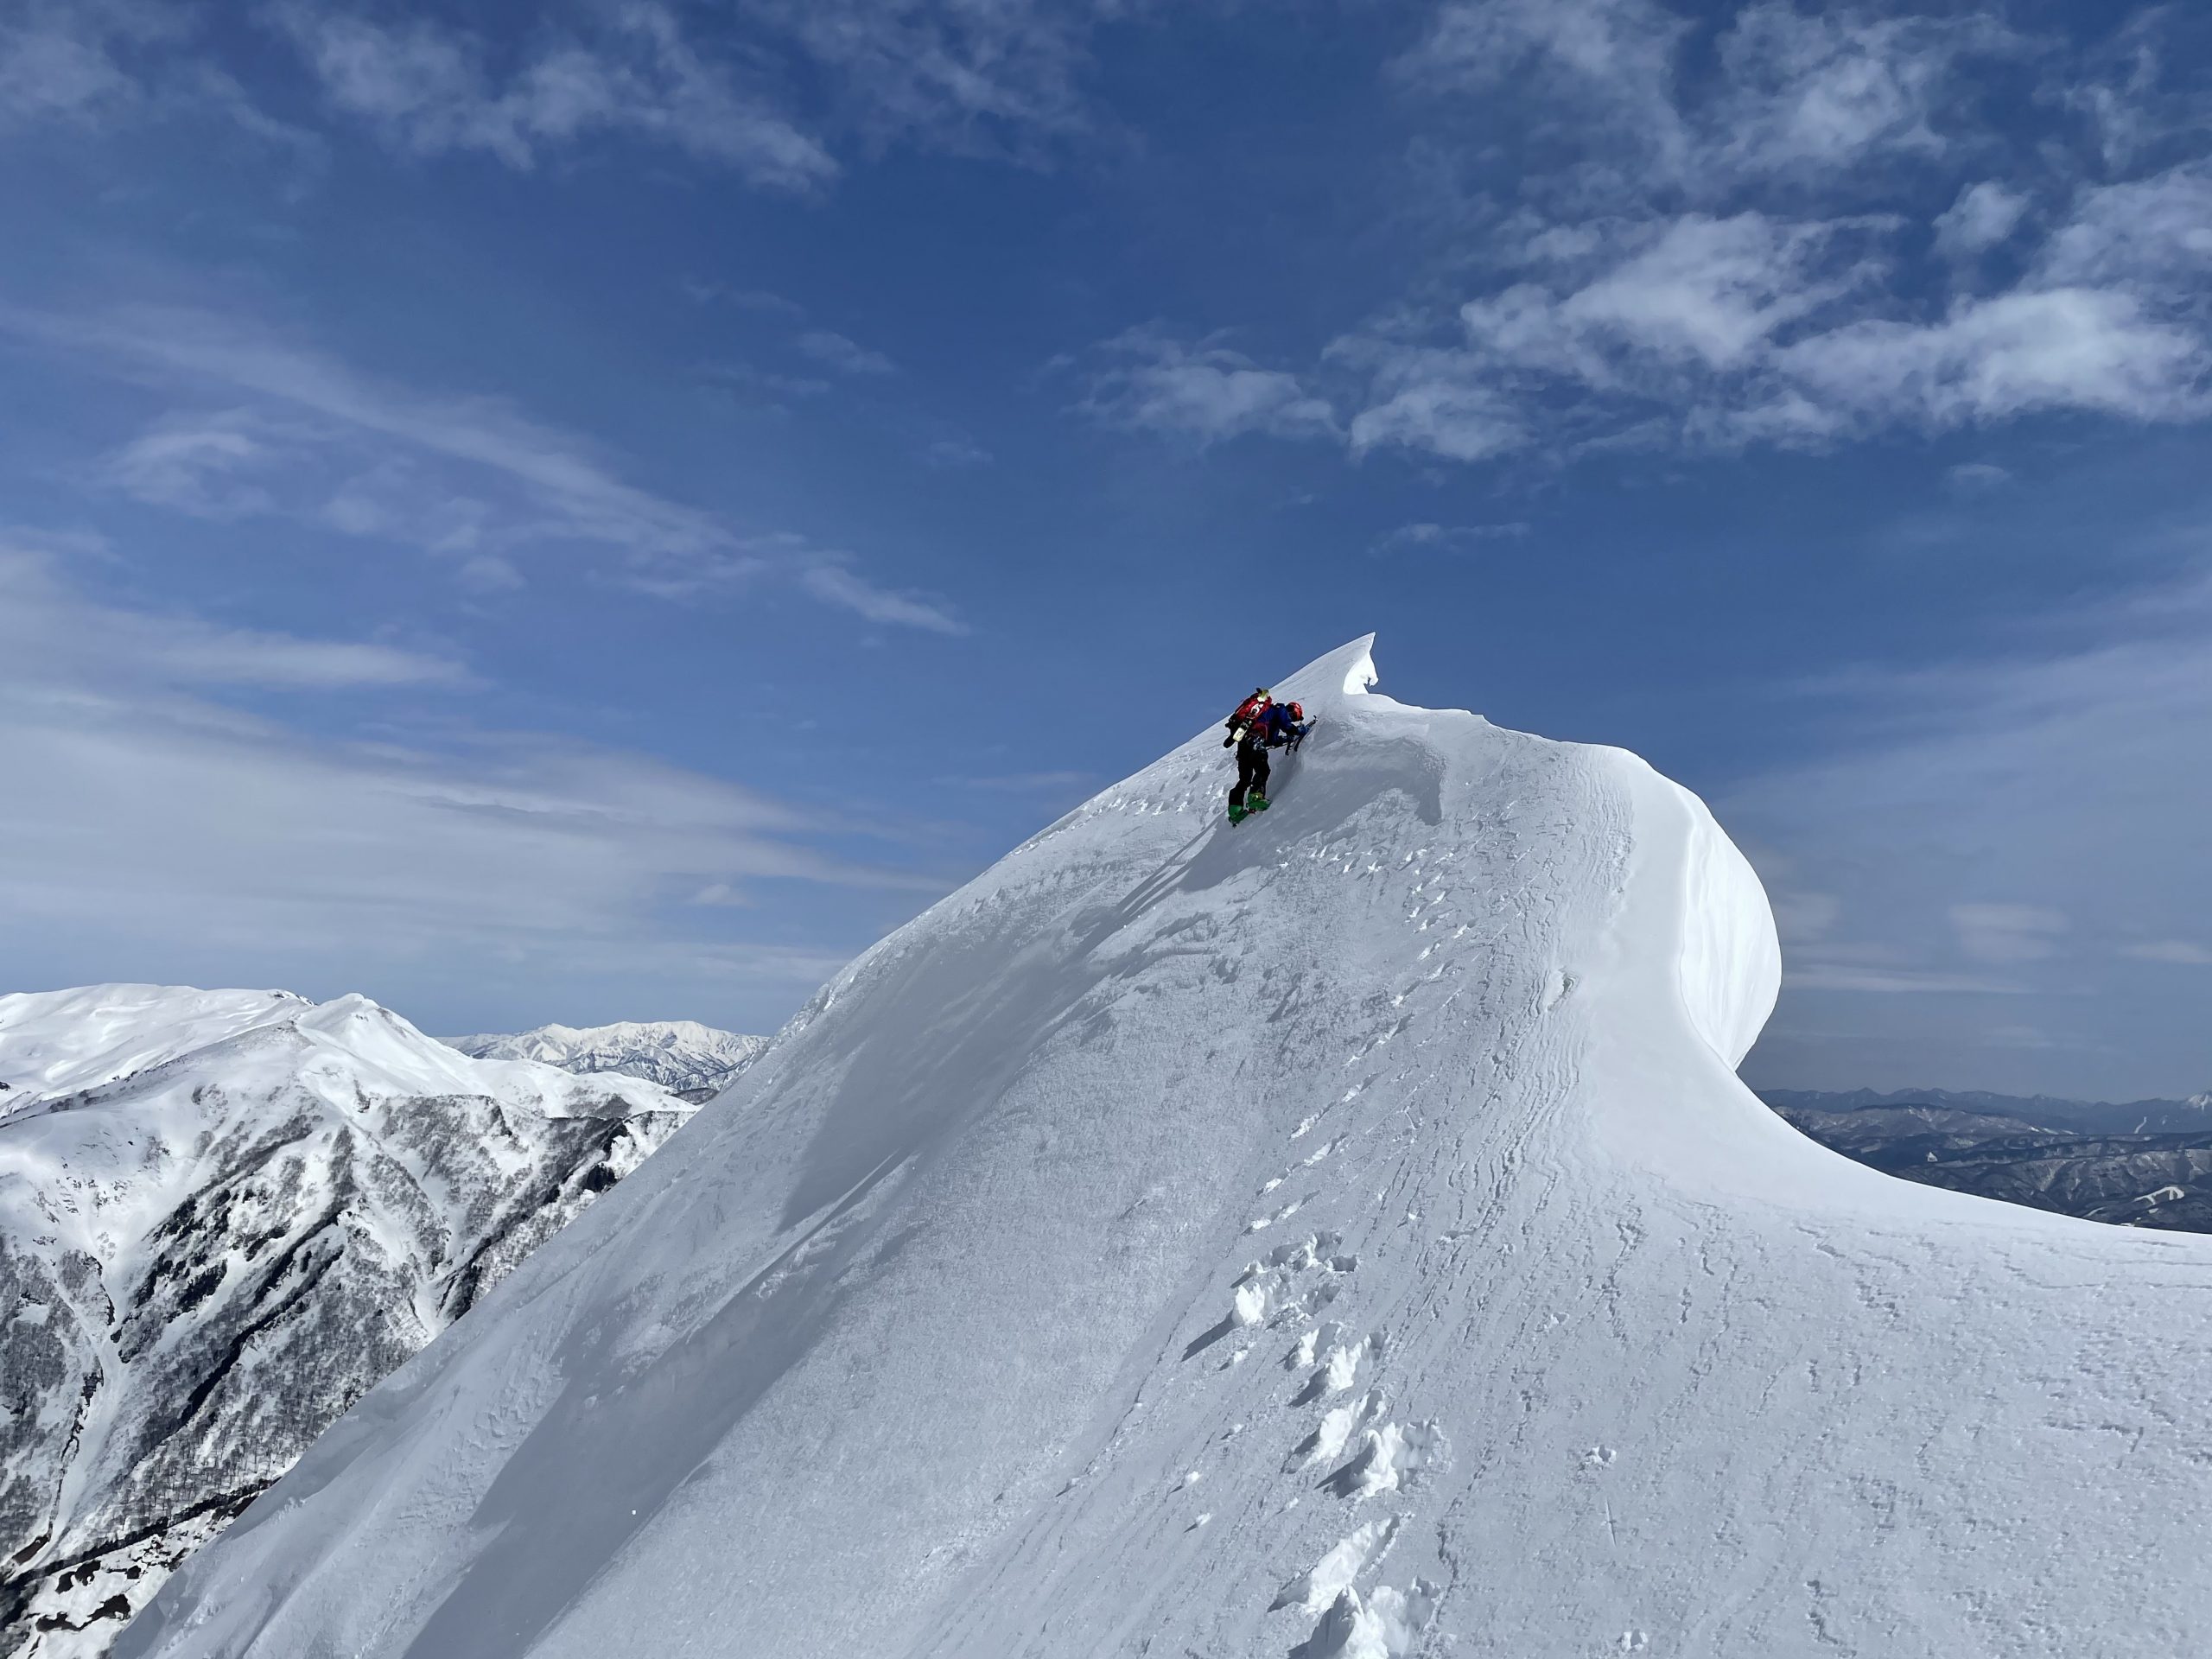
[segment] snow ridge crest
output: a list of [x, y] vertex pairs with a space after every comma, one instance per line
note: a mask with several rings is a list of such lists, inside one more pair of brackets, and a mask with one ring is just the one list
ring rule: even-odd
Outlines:
[[[2212, 1484], [2173, 1478], [2212, 1443], [2211, 1335], [2171, 1313], [2176, 1287], [2212, 1281], [2212, 1240], [2106, 1229], [1891, 1179], [1817, 1147], [1758, 1103], [1732, 1072], [1774, 1000], [1779, 955], [1758, 883], [1700, 804], [1628, 754], [1540, 740], [1376, 694], [1365, 639], [1273, 685], [1320, 717], [1258, 818], [1228, 826], [1217, 723], [1069, 814], [849, 966], [685, 1136], [534, 1257], [269, 1497], [265, 1520], [197, 1557], [124, 1637], [117, 1659], [642, 1659], [740, 1647], [784, 1659], [1078, 1659], [1131, 1650], [1402, 1659], [1470, 1646], [1516, 1654], [1678, 1652], [1751, 1659], [1827, 1646], [1911, 1659], [1990, 1650], [2017, 1617], [2053, 1652], [2147, 1652], [2212, 1617], [2203, 1574], [2111, 1574], [2106, 1561], [2164, 1560], [2179, 1531], [2212, 1529]], [[2101, 1493], [2099, 1551], [2077, 1548], [2082, 1490]]]

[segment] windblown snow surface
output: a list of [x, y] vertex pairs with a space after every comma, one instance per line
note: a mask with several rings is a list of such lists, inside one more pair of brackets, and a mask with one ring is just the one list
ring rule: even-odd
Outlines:
[[2212, 1611], [2200, 1547], [2212, 1517], [2212, 1399], [2205, 1387], [2212, 1240], [2110, 1230], [1891, 1180], [1814, 1146], [1764, 1109], [1732, 1074], [1776, 993], [1777, 939], [1756, 878], [1698, 801], [1624, 752], [1555, 744], [1375, 696], [1363, 640], [1286, 683], [1322, 721], [1262, 818], [1229, 829], [1217, 731], [1102, 794], [855, 962], [727, 1096], [345, 1420], [137, 1621], [118, 1651], [172, 1659], [494, 1659], [1334, 1656], [2133, 1656], [2186, 1650]]

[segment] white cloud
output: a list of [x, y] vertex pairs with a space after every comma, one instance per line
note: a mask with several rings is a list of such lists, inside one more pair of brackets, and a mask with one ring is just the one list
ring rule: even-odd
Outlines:
[[1503, 540], [1521, 540], [1529, 536], [1532, 528], [1528, 523], [1517, 522], [1467, 525], [1446, 525], [1432, 522], [1417, 522], [1401, 525], [1378, 539], [1371, 550], [1382, 552], [1413, 548], [1451, 550]]
[[[2212, 105], [2202, 84], [2186, 74], [2195, 58], [2186, 44], [2178, 47], [2170, 37], [2177, 23], [2192, 16], [2188, 8], [2152, 4], [2123, 17], [2087, 66], [2071, 66], [2052, 89], [2058, 102], [2085, 117], [2096, 141], [2099, 161], [2105, 170], [2124, 169], [2178, 139], [2200, 138], [2212, 122]], [[2184, 67], [2179, 86], [2166, 71], [2177, 58]]]
[[919, 598], [890, 593], [856, 575], [849, 565], [833, 556], [822, 556], [809, 562], [800, 574], [800, 584], [820, 601], [844, 607], [870, 621], [913, 627], [949, 635], [967, 632], [966, 626], [941, 606]]
[[19, 535], [0, 537], [0, 661], [16, 681], [64, 696], [75, 689], [251, 687], [301, 690], [467, 686], [473, 678], [462, 664], [447, 657], [375, 643], [304, 639], [279, 632], [216, 626], [188, 615], [165, 615], [98, 605], [79, 597], [58, 576], [54, 559]]
[[1938, 428], [1989, 423], [2041, 410], [2086, 410], [2148, 421], [2192, 419], [2204, 411], [2205, 342], [2186, 328], [2157, 320], [2134, 296], [2107, 290], [2071, 288], [2015, 293], [1959, 304], [1943, 319], [1929, 324], [1885, 320], [1858, 322], [1797, 341], [1777, 354], [1777, 365], [1785, 378], [1837, 418], [1875, 425], [1901, 423]]
[[[1480, 161], [1442, 169], [1450, 250], [1403, 299], [1330, 346], [1326, 365], [1365, 377], [1363, 388], [1327, 387], [1356, 452], [1396, 448], [1467, 462], [1529, 452], [1552, 461], [1597, 449], [1831, 446], [1898, 427], [1934, 432], [2065, 410], [2147, 422], [2191, 422], [2204, 415], [2212, 342], [2212, 162], [2167, 162], [2164, 172], [2083, 186], [2095, 170], [2060, 131], [2010, 130], [1993, 115], [2008, 99], [2050, 115], [2049, 77], [2084, 71], [2054, 40], [2021, 35], [1993, 6], [1922, 11], [1755, 1], [1698, 22], [1656, 0], [1448, 0], [1398, 68], [1443, 132]], [[1904, 216], [1862, 209], [1922, 201], [1940, 188], [1952, 197], [1926, 239]]]
[[94, 132], [141, 121], [200, 119], [289, 153], [296, 162], [319, 162], [322, 146], [312, 135], [269, 115], [255, 105], [236, 78], [200, 54], [195, 36], [205, 18], [194, 9], [149, 0], [15, 0], [0, 10], [0, 131], [55, 121]]
[[2142, 179], [2086, 189], [2037, 257], [2037, 278], [2045, 285], [2115, 284], [2194, 302], [2200, 310], [2207, 281], [2212, 275], [2212, 163], [2199, 162], [2175, 167]]
[[[2023, 1021], [2052, 1030], [2080, 1028], [2101, 1010], [2138, 1033], [2124, 1056], [2084, 1053], [2044, 1073], [2044, 1087], [2171, 1092], [2196, 1059], [2186, 1037], [2202, 1027], [2202, 989], [2190, 975], [2169, 975], [2163, 991], [2123, 967], [2148, 942], [2212, 939], [2212, 876], [2202, 858], [2204, 824], [2212, 822], [2212, 775], [2191, 761], [2212, 746], [2212, 567], [2192, 577], [2107, 607], [2075, 606], [2000, 654], [1907, 667], [1876, 666], [1802, 688], [1834, 721], [1832, 747], [1817, 757], [1775, 767], [1717, 795], [1715, 810], [1735, 836], [1791, 849], [1793, 887], [1847, 895], [1854, 934], [1884, 942], [1884, 958], [1855, 957], [1817, 939], [1785, 952], [1792, 989], [1913, 988], [1911, 976], [2012, 991], [2034, 1005]], [[1926, 1052], [1960, 1070], [1958, 1032], [1904, 998], [1878, 1020], [1799, 1006], [1783, 1021], [1789, 1041], [1844, 1043], [1851, 1053]], [[1976, 528], [2002, 540], [2004, 521]], [[2033, 502], [2009, 509], [2031, 518]]]
[[[1092, 133], [1100, 119], [1082, 85], [1100, 24], [1166, 9], [1146, 0], [751, 0], [715, 10], [644, 0], [560, 7], [541, 16], [484, 11], [481, 33], [370, 0], [279, 0], [241, 13], [296, 52], [331, 111], [365, 124], [391, 149], [416, 157], [474, 152], [524, 170], [601, 137], [659, 143], [767, 188], [804, 194], [829, 186], [841, 171], [831, 141], [849, 137], [874, 149], [893, 141], [1039, 166], [1064, 142]], [[210, 113], [259, 138], [319, 159], [321, 141], [255, 107], [238, 78], [259, 54], [250, 31], [205, 27], [220, 10], [148, 0], [17, 0], [0, 11], [0, 126], [56, 119], [99, 126], [150, 114]]]
[[1338, 429], [1334, 411], [1325, 399], [1307, 391], [1296, 375], [1262, 368], [1214, 338], [1186, 345], [1155, 326], [1132, 329], [1101, 346], [1114, 364], [1094, 377], [1089, 395], [1078, 407], [1103, 423], [1196, 442], [1201, 447], [1254, 432], [1289, 438], [1329, 436]]
[[[1331, 348], [1333, 359], [1369, 373], [1369, 402], [1349, 427], [1356, 449], [1392, 443], [1459, 460], [1481, 460], [1529, 446], [1624, 440], [1656, 420], [1661, 441], [1688, 448], [1823, 444], [1897, 425], [1935, 430], [1993, 424], [2044, 410], [2092, 411], [2144, 422], [2188, 422], [2205, 414], [2212, 340], [2188, 315], [2180, 280], [2164, 278], [2144, 246], [2188, 248], [2177, 235], [2140, 232], [2133, 281], [2093, 287], [2050, 280], [2089, 264], [2086, 236], [2009, 292], [1955, 300], [1940, 316], [1920, 316], [1888, 286], [1887, 221], [1779, 222], [1753, 213], [1719, 220], [1693, 213], [1656, 226], [1596, 239], [1605, 250], [1541, 281], [1522, 281], [1459, 307], [1459, 343], [1444, 346], [1382, 334], [1350, 337]], [[2064, 251], [2068, 232], [2092, 221], [2086, 213], [2062, 228], [2053, 247]]]
[[1940, 156], [1950, 143], [1943, 132], [1968, 58], [2018, 55], [2024, 44], [1991, 11], [1943, 16], [1897, 16], [1853, 8], [1808, 10], [1772, 0], [1740, 8], [1712, 46], [1717, 69], [1684, 73], [1695, 24], [1656, 0], [1451, 0], [1399, 69], [1416, 86], [1432, 94], [1531, 95], [1544, 106], [1529, 124], [1540, 158], [1578, 154], [1523, 181], [1527, 192], [1589, 206], [1607, 197], [1630, 202], [1662, 186], [1704, 205], [1745, 181], [1770, 178], [1835, 179], [1876, 162]]
[[1337, 341], [1332, 357], [1370, 373], [1372, 400], [1350, 427], [1356, 449], [1396, 443], [1460, 460], [1480, 460], [1557, 436], [1564, 408], [1556, 394], [1569, 389], [1581, 398], [1571, 418], [1586, 425], [1596, 416], [1616, 428], [1670, 409], [1686, 433], [1700, 420], [1717, 436], [1723, 423], [1758, 411], [1770, 418], [1789, 390], [1771, 372], [1785, 332], [1872, 283], [1880, 266], [1863, 247], [1869, 231], [1862, 223], [1793, 224], [1749, 213], [1722, 220], [1697, 213], [1592, 240], [1587, 254], [1548, 282], [1522, 282], [1459, 308], [1459, 344], [1442, 347], [1373, 336]]
[[1781, 224], [1754, 213], [1722, 220], [1693, 213], [1666, 226], [1650, 245], [1559, 302], [1529, 284], [1512, 289], [1498, 302], [1472, 302], [1462, 308], [1461, 318], [1477, 349], [1602, 381], [1613, 348], [1726, 371], [1742, 366], [1786, 327], [1859, 286], [1873, 273], [1871, 261], [1847, 262], [1832, 274], [1822, 257], [1852, 226]]
[[1709, 112], [1709, 145], [1734, 167], [1748, 173], [1835, 175], [1878, 156], [1936, 156], [1948, 146], [1940, 132], [1948, 104], [1960, 97], [1956, 72], [1962, 58], [2011, 54], [2021, 48], [2016, 37], [1992, 14], [1967, 12], [1955, 16], [1882, 16], [1847, 8], [1808, 11], [1771, 1], [1744, 9], [1718, 44], [1724, 89]]
[[810, 399], [824, 396], [832, 389], [831, 382], [817, 375], [791, 375], [763, 369], [745, 361], [724, 359], [699, 365], [694, 372], [703, 380], [771, 407], [780, 408], [782, 399]]
[[526, 582], [518, 569], [510, 561], [498, 555], [479, 554], [465, 557], [456, 570], [456, 579], [465, 589], [479, 594], [512, 592], [524, 586]]
[[1993, 964], [2010, 964], [2048, 959], [2059, 954], [2059, 939], [2069, 928], [2066, 915], [2045, 907], [2019, 904], [1965, 903], [1950, 906], [1948, 915], [1962, 952], [1973, 960]]
[[2168, 939], [2141, 943], [2121, 947], [2120, 955], [2134, 959], [2169, 964], [2199, 966], [2212, 965], [2212, 950], [2194, 942]]
[[1962, 995], [2021, 995], [2026, 988], [2013, 982], [1984, 976], [1936, 971], [1815, 963], [1801, 968], [1785, 963], [1784, 985], [1791, 990], [1840, 992], [1908, 996]]
[[1531, 431], [1515, 400], [1500, 387], [1484, 384], [1484, 366], [1459, 353], [1357, 347], [1346, 343], [1339, 354], [1364, 356], [1372, 364], [1378, 401], [1358, 412], [1347, 429], [1356, 454], [1390, 445], [1426, 451], [1449, 460], [1474, 462], [1519, 449], [1530, 442]]
[[1687, 169], [1692, 143], [1673, 96], [1676, 55], [1691, 27], [1688, 21], [1646, 0], [1455, 0], [1439, 8], [1427, 34], [1398, 66], [1408, 79], [1432, 92], [1469, 92], [1487, 94], [1504, 86], [1529, 87], [1561, 108], [1560, 120], [1635, 137], [1637, 163], [1670, 176]]
[[1838, 896], [1828, 893], [1775, 889], [1770, 892], [1770, 902], [1780, 936], [1785, 944], [1811, 944], [1826, 938], [1840, 916], [1841, 906]]
[[1968, 462], [1955, 465], [1946, 470], [1946, 480], [1954, 493], [1963, 498], [1983, 496], [2001, 489], [2013, 481], [2013, 474], [2005, 467], [1988, 462]]
[[1108, 0], [748, 0], [747, 16], [778, 32], [833, 79], [850, 122], [875, 141], [899, 137], [952, 151], [1038, 161], [1051, 141], [1085, 130], [1094, 118], [1078, 82], [1089, 62], [1089, 38], [1099, 20], [1141, 9]]
[[140, 102], [144, 93], [124, 60], [177, 32], [178, 20], [154, 6], [126, 3], [68, 4], [52, 0], [29, 0], [0, 17], [0, 125], [54, 118], [92, 121]]
[[690, 280], [682, 284], [684, 292], [697, 304], [723, 304], [737, 309], [793, 318], [804, 315], [804, 308], [784, 296], [765, 289], [739, 288], [716, 282]]
[[504, 581], [523, 551], [550, 546], [601, 546], [620, 554], [632, 587], [674, 596], [733, 590], [751, 580], [782, 580], [865, 620], [957, 633], [963, 627], [944, 606], [876, 586], [845, 556], [824, 554], [794, 535], [740, 533], [717, 517], [629, 485], [582, 438], [533, 420], [502, 399], [428, 393], [376, 378], [311, 347], [200, 311], [140, 307], [90, 317], [0, 308], [0, 330], [163, 388], [179, 385], [200, 398], [259, 399], [254, 410], [166, 417], [109, 460], [100, 476], [141, 499], [208, 516], [278, 511], [350, 534], [399, 539], [462, 562], [463, 580], [480, 588]]
[[[736, 785], [647, 757], [558, 737], [474, 728], [448, 705], [413, 739], [404, 714], [412, 699], [467, 691], [467, 671], [442, 656], [374, 642], [309, 639], [136, 608], [86, 594], [50, 559], [15, 548], [0, 550], [0, 931], [21, 970], [194, 975], [338, 976], [386, 985], [436, 974], [511, 984], [704, 974], [815, 980], [837, 963], [822, 944], [700, 939], [680, 918], [685, 898], [718, 888], [724, 901], [792, 880], [823, 892], [932, 893], [939, 884], [901, 869], [855, 862], [823, 849], [844, 828]], [[305, 697], [337, 693], [376, 710], [373, 742], [308, 727]]]
[[895, 365], [888, 357], [862, 346], [842, 334], [826, 330], [809, 330], [799, 334], [794, 343], [801, 353], [843, 375], [860, 377], [884, 376], [895, 372]]
[[950, 470], [990, 465], [995, 458], [990, 451], [964, 435], [954, 434], [931, 440], [923, 449], [923, 459], [932, 469]]
[[703, 161], [729, 167], [756, 185], [802, 192], [828, 182], [838, 169], [826, 149], [777, 111], [764, 95], [741, 89], [729, 69], [705, 60], [683, 36], [671, 11], [662, 4], [632, 3], [598, 14], [603, 25], [589, 37], [548, 45], [501, 81], [487, 68], [481, 42], [423, 19], [390, 28], [363, 16], [305, 3], [278, 8], [271, 16], [311, 66], [331, 104], [366, 121], [393, 144], [418, 156], [477, 149], [518, 168], [531, 168], [543, 152], [603, 130], [668, 143]]
[[2031, 205], [2028, 196], [1994, 181], [1981, 181], [1963, 188], [1951, 207], [1932, 223], [1938, 250], [1948, 257], [1968, 259], [2002, 244], [2012, 236]]
[[212, 412], [168, 414], [103, 462], [96, 474], [100, 481], [147, 504], [196, 517], [226, 519], [274, 512], [275, 498], [256, 477], [280, 461], [287, 439], [245, 409]]

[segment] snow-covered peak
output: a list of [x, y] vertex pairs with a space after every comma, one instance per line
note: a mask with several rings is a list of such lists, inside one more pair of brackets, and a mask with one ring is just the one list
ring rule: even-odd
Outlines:
[[[2097, 1226], [1894, 1180], [1819, 1148], [1766, 1109], [1732, 1073], [1772, 1002], [1779, 954], [1752, 872], [1695, 799], [1622, 751], [1548, 742], [1370, 694], [1363, 640], [1273, 686], [1320, 717], [1257, 818], [1229, 827], [1217, 724], [1078, 808], [854, 963], [686, 1132], [683, 1156], [647, 1164], [322, 1443], [125, 1635], [118, 1659], [403, 1658], [655, 1659], [672, 1652], [918, 1659], [1154, 1653], [1386, 1659], [1458, 1654], [1935, 1655], [2158, 1652], [2212, 1618], [2212, 1584], [2172, 1542], [2212, 1529], [2212, 1484], [2180, 1477], [2212, 1442], [2212, 1331], [2190, 1310], [2212, 1274], [2212, 1239]], [[2083, 1547], [2082, 1493], [2098, 1495], [2094, 1548]]]
[[213, 990], [137, 984], [108, 984], [50, 992], [0, 995], [0, 1084], [6, 1084], [10, 1097], [0, 1098], [0, 1111], [18, 1107], [25, 1098], [94, 1087], [161, 1064], [229, 1036], [300, 1014], [312, 1006], [305, 999], [284, 991]]
[[629, 1077], [581, 1077], [536, 1061], [469, 1059], [359, 995], [317, 1005], [285, 993], [109, 986], [0, 998], [0, 1320], [9, 1331], [0, 1381], [0, 1650], [27, 1659], [93, 1659], [188, 1549], [218, 1530], [328, 1422], [673, 1133], [693, 1109], [651, 1082]]
[[552, 1024], [513, 1034], [483, 1033], [447, 1039], [460, 1052], [485, 1058], [532, 1060], [583, 1075], [615, 1073], [645, 1078], [690, 1099], [700, 1099], [721, 1090], [757, 1059], [768, 1045], [766, 1038], [734, 1033], [687, 1020], [644, 1022], [626, 1021], [583, 1028]]

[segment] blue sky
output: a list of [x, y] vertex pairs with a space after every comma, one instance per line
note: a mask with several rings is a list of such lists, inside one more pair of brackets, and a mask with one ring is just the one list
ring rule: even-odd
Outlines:
[[1557, 736], [1624, 744], [1705, 794], [1761, 867], [1783, 925], [1790, 976], [1751, 1079], [1814, 1086], [1929, 1084], [2125, 1097], [2210, 1085], [2212, 595], [2204, 423], [2212, 409], [2212, 24], [2186, 9], [1671, 7], [1644, 0], [556, 3], [511, 26], [480, 7], [16, 0], [0, 21], [0, 969], [22, 988], [120, 978], [365, 990], [438, 1031], [663, 1016], [772, 1027], [840, 962], [1096, 788], [1160, 753], [1259, 683], [1372, 628], [1387, 691]]

